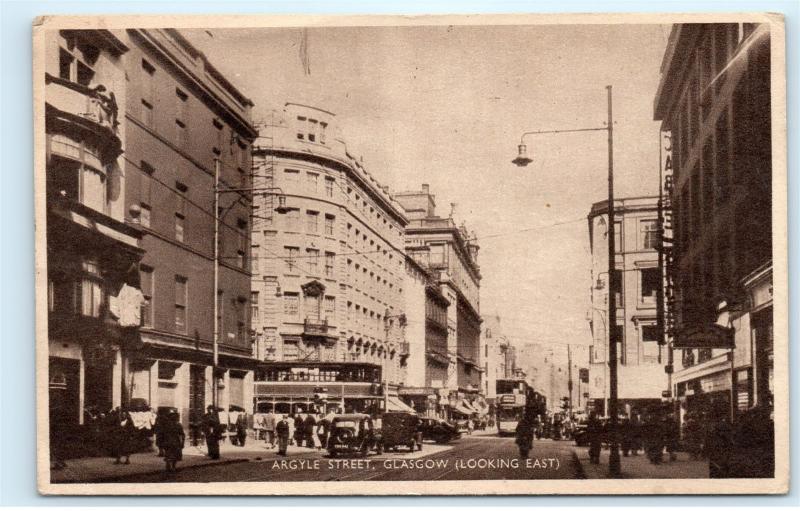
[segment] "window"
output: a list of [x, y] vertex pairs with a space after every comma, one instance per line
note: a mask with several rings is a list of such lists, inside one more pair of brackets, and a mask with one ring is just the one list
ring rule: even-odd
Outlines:
[[255, 274], [260, 274], [261, 269], [260, 264], [259, 252], [260, 248], [259, 245], [251, 245], [251, 254], [250, 258], [251, 262], [251, 272]]
[[175, 239], [180, 242], [184, 242], [184, 231], [185, 219], [182, 213], [176, 212], [175, 215]]
[[615, 249], [615, 253], [622, 253], [624, 248], [623, 246], [622, 225], [622, 221], [615, 221], [614, 225], [615, 229], [614, 236]]
[[645, 268], [640, 271], [641, 277], [641, 300], [644, 302], [651, 301], [655, 301], [660, 288], [660, 272], [658, 268]]
[[216, 137], [215, 145], [212, 148], [212, 152], [217, 156], [221, 155], [221, 149], [224, 144], [224, 127], [222, 123], [217, 119], [213, 119], [212, 124], [216, 131], [215, 135]]
[[101, 310], [105, 297], [102, 278], [98, 260], [93, 258], [87, 258], [82, 261], [82, 270], [83, 274], [79, 284], [79, 292], [77, 295], [80, 302], [80, 313], [84, 316], [99, 318], [101, 314]]
[[312, 275], [316, 275], [318, 271], [319, 250], [313, 249], [306, 249], [308, 272]]
[[647, 250], [652, 249], [657, 249], [658, 243], [658, 226], [657, 220], [644, 220], [640, 222], [640, 228], [642, 244], [642, 248]]
[[325, 277], [334, 277], [334, 270], [335, 254], [330, 252], [325, 252]]
[[186, 140], [186, 127], [183, 121], [177, 119], [175, 120], [176, 132], [176, 146], [179, 148], [185, 148]]
[[431, 265], [441, 265], [445, 264], [445, 245], [429, 245], [430, 253], [429, 257]]
[[286, 339], [283, 346], [283, 356], [284, 360], [295, 360], [299, 358], [299, 351], [298, 344], [296, 340], [292, 340]]
[[306, 121], [306, 117], [302, 116], [298, 116], [297, 119], [298, 123], [297, 132], [296, 136], [298, 140], [303, 140], [305, 139], [305, 135], [304, 130]]
[[331, 296], [325, 296], [324, 303], [324, 311], [326, 320], [331, 323], [335, 323], [335, 297]]
[[326, 196], [329, 197], [333, 197], [334, 187], [335, 180], [333, 178], [327, 177], [325, 179], [325, 188]]
[[288, 293], [284, 293], [284, 315], [294, 317], [299, 314], [299, 293], [290, 293], [286, 292]]
[[319, 213], [315, 211], [306, 211], [306, 231], [309, 233], [314, 233], [318, 232], [318, 221]]
[[319, 143], [324, 144], [326, 143], [326, 133], [327, 123], [323, 122], [318, 123], [320, 127], [319, 134]]
[[187, 329], [187, 279], [182, 276], [175, 276], [175, 295], [174, 299], [175, 303], [175, 330], [179, 333], [186, 333]]
[[59, 62], [59, 76], [65, 80], [69, 80], [87, 87], [91, 85], [95, 74], [93, 67], [99, 56], [99, 51], [96, 47], [83, 43], [78, 44], [74, 39], [67, 42], [68, 49], [61, 47]]
[[251, 324], [254, 327], [258, 325], [259, 319], [259, 291], [251, 291], [250, 305], [251, 307]]
[[615, 296], [616, 305], [617, 309], [623, 307], [623, 275], [622, 270], [613, 270], [610, 280], [610, 292], [613, 292]]
[[317, 193], [317, 188], [319, 175], [315, 173], [310, 173], [310, 171], [307, 175], [307, 180], [308, 188], [311, 193]]
[[236, 326], [236, 339], [241, 344], [245, 344], [248, 339], [248, 332], [246, 318], [247, 299], [243, 297], [238, 297], [236, 301], [236, 311], [235, 309], [237, 323]]
[[185, 92], [178, 88], [175, 89], [177, 101], [176, 112], [177, 119], [185, 120], [186, 116], [186, 107], [188, 99], [188, 96]]
[[334, 234], [335, 217], [332, 215], [325, 215], [325, 235], [329, 236], [333, 236]]
[[240, 217], [237, 221], [238, 234], [237, 232], [237, 262], [239, 267], [243, 269], [247, 267], [247, 248], [248, 240], [247, 236], [248, 232], [248, 222]]
[[299, 176], [300, 174], [298, 170], [289, 169], [285, 169], [284, 172], [284, 176], [287, 183], [297, 183], [299, 180]]
[[153, 128], [153, 107], [151, 103], [144, 99], [141, 99], [141, 121], [146, 127]]
[[309, 119], [308, 132], [308, 140], [315, 143], [317, 136], [316, 136], [318, 121], [314, 119]]
[[299, 254], [299, 247], [290, 247], [286, 246], [284, 249], [286, 268], [286, 273], [294, 273], [297, 269], [297, 265], [296, 260]]
[[153, 274], [154, 270], [150, 267], [142, 265], [140, 268], [140, 280], [143, 297], [140, 314], [142, 327], [153, 327], [153, 284], [154, 286]]
[[297, 232], [299, 229], [299, 209], [294, 208], [288, 210], [284, 216], [285, 217], [286, 227], [285, 227], [287, 231], [292, 231]]

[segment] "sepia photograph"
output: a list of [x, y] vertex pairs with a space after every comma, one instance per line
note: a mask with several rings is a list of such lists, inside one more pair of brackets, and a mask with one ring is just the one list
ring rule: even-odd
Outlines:
[[785, 48], [783, 17], [777, 14], [551, 15], [435, 16], [44, 16], [33, 21], [34, 75], [38, 484], [41, 494], [120, 495], [454, 495], [786, 493], [789, 484]]

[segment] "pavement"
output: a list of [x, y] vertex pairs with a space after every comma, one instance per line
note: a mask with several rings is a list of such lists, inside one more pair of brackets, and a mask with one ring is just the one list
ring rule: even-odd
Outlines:
[[[505, 479], [574, 479], [577, 473], [574, 454], [571, 447], [563, 442], [544, 441], [536, 445], [528, 460], [521, 460], [513, 438], [486, 434], [472, 434], [444, 445], [426, 442], [421, 451], [410, 452], [403, 448], [364, 458], [331, 458], [323, 451], [299, 448], [291, 449], [288, 457], [278, 457], [274, 451], [260, 450], [246, 461], [242, 460], [250, 451], [228, 446], [223, 452], [223, 462], [239, 453], [238, 462], [229, 461], [222, 467], [219, 462], [205, 461], [201, 464], [193, 464], [189, 456], [184, 456], [185, 461], [178, 464], [178, 473], [166, 476], [162, 465], [150, 464], [159, 471], [132, 470], [128, 473], [109, 473], [109, 459], [104, 460], [102, 478], [86, 482], [230, 482], [253, 481], [327, 481], [347, 480], [410, 481]], [[139, 456], [155, 458], [155, 454]], [[110, 465], [114, 471], [118, 466]]]
[[[679, 452], [675, 461], [669, 461], [669, 455], [665, 453], [663, 457], [665, 461], [657, 465], [650, 463], [646, 456], [640, 452], [638, 455], [625, 457], [620, 454], [620, 465], [623, 478], [650, 479], [678, 479], [709, 478], [708, 461], [700, 460], [691, 460], [687, 453]], [[589, 479], [602, 479], [609, 478], [608, 469], [608, 462], [609, 452], [606, 448], [601, 451], [600, 464], [591, 464], [588, 452], [588, 447], [574, 447], [581, 472], [580, 476]]]
[[[164, 458], [157, 456], [155, 449], [151, 452], [131, 454], [130, 464], [115, 464], [112, 457], [92, 457], [67, 460], [65, 469], [51, 469], [51, 483], [106, 482], [116, 481], [132, 476], [164, 474], [165, 470]], [[189, 445], [183, 449], [183, 459], [178, 464], [178, 468], [189, 468], [225, 465], [278, 457], [276, 449], [268, 449], [264, 442], [251, 440], [243, 447], [235, 446], [229, 443], [220, 444], [220, 459], [214, 460], [208, 457], [205, 444], [196, 446]], [[317, 452], [317, 449], [302, 447], [290, 446], [286, 457], [300, 456]]]

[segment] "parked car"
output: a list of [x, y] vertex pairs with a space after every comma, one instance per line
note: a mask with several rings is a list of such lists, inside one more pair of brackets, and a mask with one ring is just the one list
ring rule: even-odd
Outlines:
[[450, 442], [451, 440], [459, 438], [461, 434], [455, 426], [441, 419], [429, 418], [422, 418], [420, 428], [421, 428], [423, 439], [430, 439], [437, 443], [442, 444]]
[[327, 448], [331, 457], [335, 457], [341, 453], [346, 454], [358, 454], [366, 457], [371, 449], [380, 454], [384, 451], [380, 433], [376, 428], [372, 418], [366, 414], [342, 414], [333, 416]]
[[382, 426], [381, 439], [384, 451], [390, 449], [396, 450], [400, 446], [406, 446], [412, 451], [422, 449], [422, 442], [423, 438], [421, 428], [421, 422], [419, 416], [413, 413], [412, 412], [386, 412], [382, 414]]

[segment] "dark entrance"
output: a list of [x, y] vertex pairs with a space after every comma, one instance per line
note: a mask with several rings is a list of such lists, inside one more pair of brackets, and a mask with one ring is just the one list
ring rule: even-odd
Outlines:
[[112, 409], [113, 369], [113, 364], [90, 364], [86, 363], [85, 368], [84, 380], [86, 383], [85, 387], [84, 408], [94, 414], [102, 412], [105, 413]]
[[189, 395], [189, 426], [191, 439], [193, 445], [197, 445], [201, 437], [201, 427], [205, 403], [205, 366], [191, 365], [190, 370]]

